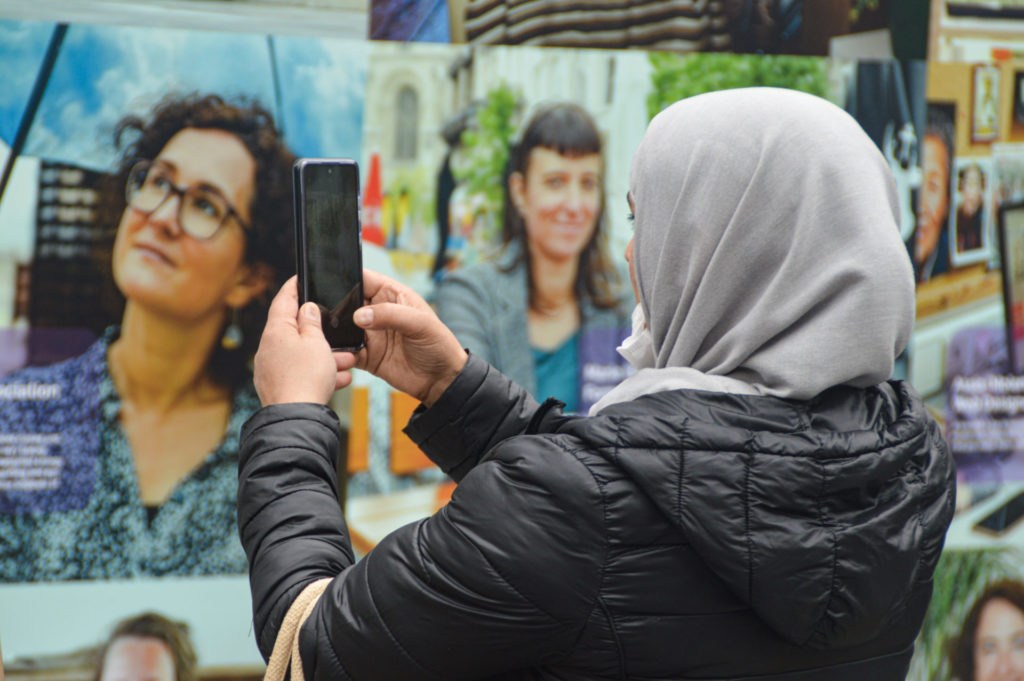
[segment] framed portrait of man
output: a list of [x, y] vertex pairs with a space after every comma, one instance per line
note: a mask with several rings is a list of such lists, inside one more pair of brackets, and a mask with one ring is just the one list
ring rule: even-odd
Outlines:
[[956, 113], [956, 102], [928, 101], [926, 111], [926, 122], [920, 137], [920, 158], [921, 180], [916, 203], [916, 225], [914, 235], [913, 259], [917, 281], [923, 283], [947, 272], [951, 264], [949, 229], [952, 200], [951, 195]]

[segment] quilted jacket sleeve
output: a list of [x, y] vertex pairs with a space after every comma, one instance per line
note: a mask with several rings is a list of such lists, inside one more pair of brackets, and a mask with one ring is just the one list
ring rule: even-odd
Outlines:
[[478, 356], [471, 353], [465, 366], [451, 386], [429, 410], [421, 407], [415, 411], [405, 431], [427, 456], [455, 480], [459, 481], [493, 447], [507, 438], [524, 433], [546, 409], [538, 410], [538, 404], [530, 394]]
[[281, 623], [291, 603], [307, 584], [323, 577], [336, 575], [352, 565], [354, 558], [337, 491], [336, 463], [339, 441], [339, 428], [336, 416], [327, 406], [311, 404], [283, 404], [263, 408], [251, 417], [243, 427], [240, 444], [238, 509], [240, 538], [248, 559], [255, 631], [258, 646], [265, 657], [269, 657]]
[[[456, 399], [466, 385], [455, 386], [452, 405], [440, 402], [418, 419], [434, 424], [427, 436], [442, 461], [444, 445], [453, 446], [455, 468], [465, 474], [450, 503], [440, 513], [392, 533], [355, 565], [337, 499], [332, 453], [337, 449], [337, 423], [330, 411], [316, 405], [276, 405], [259, 411], [244, 428], [240, 468], [239, 517], [241, 537], [249, 558], [255, 631], [261, 652], [268, 656], [288, 606], [305, 585], [322, 577], [335, 577], [302, 630], [299, 643], [307, 679], [445, 679], [480, 678], [516, 669], [553, 664], [569, 653], [595, 607], [606, 545], [601, 488], [563, 440], [543, 436], [503, 437], [499, 432], [521, 433], [535, 409], [501, 374], [491, 375], [482, 362], [482, 375], [472, 369], [459, 376], [475, 387]], [[501, 384], [509, 400], [492, 400], [490, 417], [483, 406], [470, 406]], [[455, 408], [464, 405], [462, 436], [447, 407]], [[500, 442], [476, 467], [470, 466], [493, 441]], [[481, 410], [479, 431], [470, 426], [475, 407]], [[489, 436], [483, 422], [496, 426]]]

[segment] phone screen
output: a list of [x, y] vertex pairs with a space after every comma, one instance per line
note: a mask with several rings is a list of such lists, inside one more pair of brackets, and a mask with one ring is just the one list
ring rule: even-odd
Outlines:
[[1009, 529], [1024, 516], [1024, 491], [1018, 493], [1008, 501], [997, 509], [980, 520], [974, 527], [987, 532], [998, 534], [1004, 532]]
[[362, 268], [360, 244], [358, 167], [354, 161], [343, 159], [300, 159], [295, 166], [295, 189], [300, 302], [312, 301], [319, 304], [323, 331], [332, 348], [338, 350], [356, 350], [364, 345], [364, 333], [352, 320], [353, 312], [363, 305]]

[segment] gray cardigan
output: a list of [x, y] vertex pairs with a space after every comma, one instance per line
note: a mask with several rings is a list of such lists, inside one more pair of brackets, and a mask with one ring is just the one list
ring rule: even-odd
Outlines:
[[[514, 380], [542, 402], [547, 396], [536, 395], [537, 383], [527, 328], [528, 287], [526, 266], [512, 266], [516, 255], [515, 251], [506, 251], [494, 261], [481, 262], [448, 273], [438, 286], [434, 301], [440, 317], [464, 346]], [[622, 380], [631, 370], [614, 349], [630, 334], [632, 306], [623, 298], [615, 309], [599, 309], [585, 298], [580, 302], [581, 324], [579, 408], [583, 413], [608, 390]]]

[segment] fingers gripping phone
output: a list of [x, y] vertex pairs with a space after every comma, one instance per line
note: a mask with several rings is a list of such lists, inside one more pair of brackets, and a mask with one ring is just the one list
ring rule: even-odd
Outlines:
[[364, 304], [362, 275], [361, 232], [359, 217], [359, 176], [356, 162], [349, 159], [298, 159], [293, 166], [293, 197], [295, 208], [296, 246], [299, 303], [312, 301], [319, 305], [323, 332], [333, 350], [355, 351], [363, 347], [365, 342], [364, 331], [353, 323], [353, 312]]

